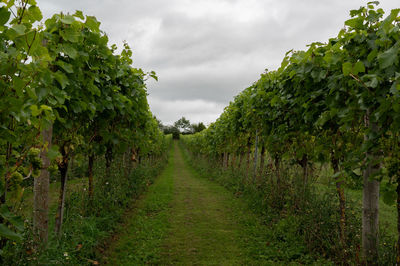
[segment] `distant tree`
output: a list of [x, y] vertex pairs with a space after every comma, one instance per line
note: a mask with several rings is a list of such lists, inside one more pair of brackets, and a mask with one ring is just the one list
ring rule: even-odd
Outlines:
[[180, 133], [179, 129], [177, 127], [169, 125], [163, 127], [163, 131], [165, 135], [172, 134], [174, 140], [175, 139], [179, 139]]
[[182, 119], [177, 120], [174, 124], [175, 127], [183, 134], [188, 134], [192, 133], [192, 128], [189, 120], [184, 117], [180, 118]]
[[173, 128], [173, 126], [167, 125], [163, 127], [163, 132], [165, 135], [172, 134]]
[[172, 135], [173, 139], [180, 139], [180, 132], [178, 128], [174, 127], [172, 127]]
[[200, 132], [205, 129], [206, 129], [206, 126], [201, 122], [200, 122], [196, 124], [192, 124], [191, 126], [193, 134], [199, 132]]
[[165, 135], [166, 134], [172, 134], [174, 139], [179, 139], [179, 135], [182, 134], [193, 134], [199, 132], [207, 128], [206, 127], [202, 122], [191, 124], [189, 120], [184, 117], [183, 117], [178, 120], [172, 125], [168, 125], [166, 126], [162, 125], [162, 129]]

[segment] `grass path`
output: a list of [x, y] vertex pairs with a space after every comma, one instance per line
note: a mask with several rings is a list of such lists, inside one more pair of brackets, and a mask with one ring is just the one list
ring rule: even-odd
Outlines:
[[241, 248], [238, 244], [237, 240], [239, 236], [240, 226], [235, 222], [235, 218], [231, 204], [231, 194], [220, 186], [203, 179], [195, 178], [184, 162], [181, 151], [175, 147], [176, 153], [175, 157], [174, 182], [174, 194], [171, 211], [169, 219], [170, 226], [169, 233], [163, 244], [163, 249], [162, 264], [200, 264], [231, 265], [240, 263]]
[[220, 185], [196, 176], [195, 172], [186, 165], [177, 144], [175, 142], [169, 162], [163, 173], [150, 188], [146, 194], [137, 204], [134, 212], [130, 215], [127, 223], [121, 228], [116, 241], [111, 245], [105, 261], [110, 265], [141, 265], [145, 264], [160, 265], [271, 265], [263, 255], [268, 244], [265, 234], [267, 229], [254, 214], [249, 211], [246, 204]]

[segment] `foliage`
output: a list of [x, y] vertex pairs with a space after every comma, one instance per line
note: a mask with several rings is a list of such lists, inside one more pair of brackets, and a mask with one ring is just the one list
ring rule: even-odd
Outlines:
[[[184, 141], [192, 153], [225, 163], [229, 155], [242, 157], [250, 152], [252, 147], [265, 149], [275, 173], [272, 177], [277, 183], [285, 184], [287, 177], [282, 175], [282, 164], [299, 165], [303, 171], [303, 185], [307, 186], [312, 178], [312, 170], [316, 164], [329, 165], [332, 169], [339, 200], [341, 236], [342, 249], [354, 247], [346, 236], [346, 214], [344, 192], [344, 184], [360, 182], [362, 172], [367, 178], [368, 185], [371, 181], [392, 180], [384, 183], [383, 197], [393, 203], [396, 198], [394, 186], [399, 179], [398, 159], [399, 103], [399, 71], [400, 9], [393, 10], [385, 17], [382, 9], [376, 7], [379, 2], [371, 2], [365, 7], [350, 12], [351, 18], [345, 22], [345, 26], [336, 37], [329, 39], [327, 43], [311, 43], [306, 51], [289, 51], [285, 56], [279, 69], [263, 73], [258, 81], [240, 93], [225, 109], [219, 118], [205, 130], [194, 135], [184, 137]], [[284, 192], [284, 187], [278, 187], [280, 193]]]
[[197, 124], [195, 123], [190, 126], [192, 127], [192, 131], [194, 134], [202, 131], [206, 129], [206, 126], [201, 122], [197, 123]]
[[[66, 201], [65, 220], [62, 234], [60, 238], [53, 236], [49, 241], [47, 250], [39, 252], [31, 252], [34, 248], [29, 231], [25, 234], [22, 245], [14, 245], [10, 243], [4, 249], [3, 259], [6, 265], [21, 265], [32, 264], [36, 265], [58, 264], [87, 265], [91, 261], [95, 261], [100, 257], [99, 250], [109, 238], [123, 217], [125, 209], [129, 208], [140, 195], [146, 191], [163, 168], [166, 162], [166, 155], [152, 161], [145, 160], [135, 168], [131, 168], [129, 175], [125, 175], [124, 167], [130, 163], [127, 159], [124, 163], [122, 155], [119, 155], [117, 160], [112, 164], [112, 179], [105, 175], [104, 159], [97, 160], [94, 171], [98, 178], [95, 185], [98, 189], [95, 191], [94, 198], [90, 200], [86, 192], [89, 186], [81, 184], [78, 189], [70, 193]], [[107, 186], [102, 186], [104, 178], [108, 180]], [[169, 148], [168, 142], [164, 148]]]
[[[32, 178], [37, 178], [42, 172], [58, 168], [64, 184], [71, 158], [80, 158], [83, 162], [85, 157], [97, 158], [104, 154], [106, 158], [106, 165], [110, 166], [114, 157], [121, 154], [130, 155], [133, 160], [149, 157], [153, 159], [163, 154], [166, 140], [149, 109], [145, 80], [158, 77], [154, 72], [145, 73], [142, 69], [132, 67], [132, 51], [127, 43], [118, 55], [116, 45], [109, 45], [107, 35], [100, 30], [100, 23], [95, 17], [85, 16], [80, 10], [72, 14], [57, 13], [41, 24], [42, 15], [34, 0], [10, 1], [5, 0], [0, 3], [0, 178], [0, 206], [3, 214], [0, 218], [0, 249], [8, 239], [20, 239], [22, 235], [21, 226], [16, 226], [14, 217], [8, 212], [13, 213], [23, 197], [24, 185], [32, 185]], [[46, 153], [51, 162], [51, 166], [48, 170], [40, 157], [42, 152]], [[41, 136], [43, 131], [49, 129], [53, 132], [52, 139], [44, 141]], [[61, 199], [65, 191], [61, 190]], [[60, 207], [65, 204], [60, 200]]]
[[180, 138], [180, 133], [179, 129], [174, 126], [163, 126], [163, 130], [164, 134], [169, 135], [167, 134], [172, 134], [173, 138], [174, 139], [176, 140]]

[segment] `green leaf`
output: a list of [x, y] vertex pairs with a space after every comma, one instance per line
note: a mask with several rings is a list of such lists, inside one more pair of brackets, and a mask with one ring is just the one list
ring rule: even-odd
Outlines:
[[316, 126], [322, 126], [331, 119], [330, 111], [325, 111], [325, 112], [321, 114], [319, 118], [315, 123]]
[[31, 105], [30, 108], [33, 116], [37, 116], [40, 115], [41, 111], [38, 107], [37, 105]]
[[344, 75], [347, 76], [351, 73], [352, 69], [352, 64], [350, 62], [346, 62], [342, 64], [342, 70]]
[[59, 147], [56, 145], [52, 145], [48, 150], [47, 154], [48, 158], [52, 161], [56, 159], [56, 158], [61, 156], [61, 153], [59, 151]]
[[350, 19], [346, 21], [345, 20], [345, 25], [346, 25], [352, 28], [358, 29], [362, 28], [363, 24], [363, 18], [361, 17], [358, 17]]
[[354, 65], [353, 70], [353, 74], [357, 75], [359, 73], [364, 73], [365, 71], [365, 67], [363, 62], [359, 61]]
[[63, 69], [68, 73], [70, 74], [74, 73], [72, 65], [60, 60], [58, 60], [55, 64], [59, 66]]
[[39, 86], [41, 87], [36, 87], [35, 91], [37, 96], [39, 100], [40, 101], [45, 98], [48, 94], [49, 92], [48, 88], [47, 88], [43, 86]]
[[99, 96], [101, 95], [101, 91], [96, 85], [92, 84], [93, 85], [89, 86], [88, 87], [93, 94]]
[[63, 45], [62, 46], [62, 51], [71, 58], [74, 59], [77, 57], [77, 52], [71, 45], [65, 44]]
[[26, 27], [24, 25], [20, 24], [16, 24], [12, 26], [12, 28], [18, 35], [22, 35], [25, 34]]
[[391, 28], [393, 28], [393, 21], [395, 21], [400, 11], [400, 9], [393, 9], [390, 14], [385, 18], [381, 24], [381, 27], [386, 33], [390, 31]]
[[390, 93], [392, 93], [394, 95], [398, 96], [400, 92], [400, 84], [396, 83], [393, 83], [390, 89]]
[[100, 22], [97, 21], [96, 17], [92, 16], [88, 16], [86, 17], [86, 21], [85, 23], [88, 28], [94, 32], [99, 32], [100, 30], [99, 31]]
[[73, 43], [78, 42], [78, 41], [80, 34], [79, 32], [72, 28], [65, 28], [60, 34], [65, 41], [68, 41]]
[[1, 7], [0, 10], [0, 26], [2, 26], [7, 23], [9, 19], [11, 14], [6, 7]]
[[0, 224], [0, 236], [16, 241], [22, 241], [22, 235], [15, 232], [11, 230], [6, 226], [4, 224]]
[[71, 24], [75, 21], [75, 18], [73, 16], [69, 15], [65, 15], [62, 19], [61, 17], [61, 21], [62, 23], [70, 25]]
[[373, 61], [376, 57], [378, 53], [378, 51], [379, 50], [375, 49], [371, 51], [367, 57], [368, 62], [372, 63]]
[[17, 76], [16, 75], [13, 79], [13, 87], [16, 92], [18, 96], [22, 97], [23, 95], [23, 88], [24, 88], [26, 84], [25, 84], [24, 80]]
[[9, 0], [6, 6], [8, 8], [12, 7], [14, 5], [15, 1], [16, 0]]
[[41, 105], [40, 107], [42, 111], [43, 110], [52, 111], [52, 108], [49, 106], [45, 105]]
[[364, 83], [369, 87], [372, 88], [376, 88], [378, 85], [378, 80], [376, 75], [372, 74], [371, 75], [367, 75], [367, 78], [371, 79], [370, 80]]
[[68, 78], [60, 71], [56, 71], [58, 72], [54, 73], [55, 78], [61, 86], [62, 90], [63, 89], [68, 85], [69, 85], [69, 83]]
[[155, 72], [156, 71], [151, 71], [150, 74], [150, 78], [151, 76], [154, 80], [158, 81], [158, 78]]
[[28, 95], [31, 99], [37, 100], [37, 96], [35, 91], [34, 88], [30, 87], [32, 86], [27, 86], [25, 89]]
[[9, 222], [19, 231], [23, 231], [24, 229], [24, 223], [23, 219], [19, 216], [16, 215], [9, 211], [8, 207], [7, 206], [3, 204], [1, 208], [0, 209], [0, 214], [5, 220]]
[[271, 100], [270, 102], [271, 106], [275, 106], [277, 102], [278, 103], [280, 99], [281, 98], [277, 95], [275, 95]]
[[43, 17], [41, 10], [37, 7], [38, 6], [33, 5], [31, 6], [30, 6], [28, 10], [29, 10], [29, 13], [35, 21], [41, 21]]
[[398, 57], [399, 47], [399, 43], [396, 43], [396, 44], [386, 51], [378, 56], [378, 61], [381, 69], [384, 69], [391, 66], [397, 61]]
[[75, 14], [72, 16], [74, 16], [83, 20], [84, 20], [84, 16], [82, 11], [78, 10], [76, 10]]

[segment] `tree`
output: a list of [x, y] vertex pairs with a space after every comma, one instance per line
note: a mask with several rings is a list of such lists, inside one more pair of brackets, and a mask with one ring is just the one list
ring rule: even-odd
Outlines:
[[179, 139], [180, 135], [180, 132], [178, 128], [174, 126], [165, 126], [163, 131], [165, 135], [170, 134], [172, 134], [173, 139]]
[[202, 122], [198, 122], [200, 123], [194, 124], [191, 125], [192, 131], [193, 133], [197, 133], [202, 131], [207, 128], [206, 127]]
[[174, 127], [176, 127], [180, 132], [184, 134], [188, 134], [191, 133], [191, 125], [189, 120], [184, 117], [182, 117], [182, 118], [178, 120], [174, 123]]

